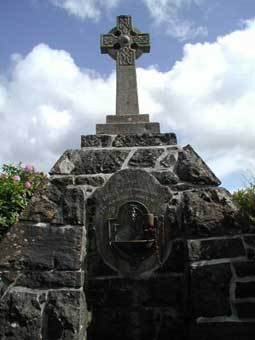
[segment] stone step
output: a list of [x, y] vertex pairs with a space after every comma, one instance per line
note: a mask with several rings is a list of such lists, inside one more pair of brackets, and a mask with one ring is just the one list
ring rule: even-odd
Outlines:
[[160, 124], [156, 122], [146, 123], [128, 122], [130, 123], [124, 123], [102, 124], [97, 124], [96, 127], [96, 135], [103, 134], [115, 135], [120, 134], [124, 135], [131, 134], [137, 134], [156, 133], [160, 133]]

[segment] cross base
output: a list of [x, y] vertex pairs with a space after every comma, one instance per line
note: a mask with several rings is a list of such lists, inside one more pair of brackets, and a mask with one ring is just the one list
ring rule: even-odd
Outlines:
[[156, 122], [138, 122], [134, 121], [132, 122], [108, 123], [104, 124], [97, 124], [96, 127], [96, 133], [97, 135], [106, 134], [115, 135], [119, 134], [123, 135], [134, 134], [155, 134], [160, 133], [160, 124]]
[[134, 114], [130, 115], [126, 114], [124, 115], [107, 115], [106, 118], [106, 123], [111, 123], [109, 124], [118, 123], [149, 123], [149, 114]]

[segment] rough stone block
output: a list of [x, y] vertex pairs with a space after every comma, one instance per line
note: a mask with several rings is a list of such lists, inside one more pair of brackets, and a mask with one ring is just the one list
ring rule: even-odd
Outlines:
[[50, 183], [51, 183], [57, 187], [64, 187], [68, 185], [73, 185], [74, 183], [74, 176], [65, 176], [59, 175], [61, 176], [51, 176], [50, 179]]
[[208, 237], [215, 236], [234, 235], [246, 232], [249, 226], [246, 222], [239, 219], [239, 213], [238, 209], [233, 202], [231, 194], [226, 190], [222, 188], [209, 189], [191, 190], [183, 193], [183, 200], [184, 204], [183, 211], [183, 224], [186, 230], [187, 235], [189, 238]]
[[242, 277], [251, 276], [255, 276], [255, 262], [253, 261], [249, 261], [251, 262], [234, 262], [233, 265], [235, 269], [237, 276]]
[[150, 173], [158, 180], [160, 184], [170, 186], [168, 185], [173, 185], [177, 184], [179, 179], [178, 178], [172, 171], [154, 171]]
[[203, 266], [199, 266], [192, 268], [191, 273], [191, 290], [190, 288], [191, 295], [192, 311], [193, 317], [206, 317], [227, 316], [231, 315], [231, 311], [229, 298], [229, 294], [230, 282], [232, 275], [229, 264], [216, 264], [218, 265]]
[[139, 146], [137, 147], [150, 146], [155, 146], [176, 145], [176, 142], [177, 144], [176, 135], [173, 133], [163, 133], [159, 134], [153, 134], [131, 135], [117, 135], [114, 139], [112, 145], [114, 147], [132, 147]]
[[191, 261], [212, 260], [212, 259], [229, 258], [240, 257], [245, 256], [245, 251], [243, 243], [240, 238], [234, 238], [230, 239], [223, 239], [193, 240], [189, 241], [189, 257]]
[[255, 318], [255, 302], [241, 302], [243, 303], [239, 303], [235, 304], [236, 309], [237, 311], [238, 317], [242, 319], [246, 319]]
[[167, 150], [167, 154], [160, 162], [160, 167], [165, 168], [169, 168], [173, 170], [174, 166], [176, 165], [178, 154], [178, 152], [176, 148], [168, 148]]
[[184, 309], [184, 300], [186, 295], [183, 275], [176, 276], [166, 275], [163, 276], [157, 275], [149, 279], [134, 280], [121, 278], [97, 279], [89, 280], [88, 289], [86, 293], [89, 304], [95, 307], [125, 307], [136, 306], [157, 307], [170, 306], [181, 313]]
[[81, 150], [67, 150], [60, 158], [53, 167], [50, 172], [52, 174], [68, 174], [83, 175], [87, 174], [108, 173], [114, 173], [120, 169], [129, 152], [128, 150], [113, 150], [105, 149], [97, 150], [83, 149]]
[[138, 308], [127, 308], [123, 309], [117, 308], [112, 308], [96, 309], [93, 313], [93, 317], [92, 322], [88, 330], [88, 339], [98, 340], [107, 339], [116, 340], [151, 339], [164, 340], [169, 338], [172, 340], [186, 339], [188, 328], [184, 326], [184, 322], [183, 318], [179, 316], [174, 309], [166, 307], [156, 308], [147, 308], [142, 307]]
[[7, 340], [24, 340], [22, 339], [31, 340], [41, 340], [41, 315], [43, 311], [43, 304], [46, 298], [46, 294], [23, 290], [22, 288], [13, 288], [0, 300], [0, 339]]
[[186, 263], [186, 252], [187, 252], [185, 248], [184, 240], [175, 240], [172, 246], [171, 251], [167, 259], [163, 264], [157, 271], [157, 273], [161, 273], [163, 274], [172, 272], [181, 273], [179, 272], [184, 272]]
[[245, 236], [244, 239], [245, 243], [250, 247], [254, 248], [255, 250], [255, 235], [251, 235], [249, 236]]
[[17, 273], [13, 271], [2, 271], [4, 272], [0, 272], [0, 300], [1, 302], [1, 297], [5, 294], [6, 290], [10, 288], [10, 285], [12, 285], [16, 279], [17, 275]]
[[75, 184], [78, 185], [87, 185], [91, 186], [98, 187], [102, 186], [104, 183], [104, 179], [103, 177], [98, 175], [99, 176], [94, 176], [80, 175], [75, 177]]
[[246, 236], [244, 237], [244, 241], [246, 245], [247, 249], [247, 256], [249, 260], [255, 261], [255, 235], [249, 235], [251, 236]]
[[147, 168], [151, 168], [155, 167], [156, 162], [158, 158], [164, 151], [164, 149], [138, 149], [131, 158], [128, 163], [128, 166], [132, 168], [138, 168], [136, 167]]
[[236, 298], [255, 298], [255, 281], [251, 281], [247, 282], [237, 282], [236, 285], [236, 289], [235, 294]]
[[103, 134], [116, 135], [120, 134], [124, 135], [137, 134], [159, 134], [160, 132], [160, 124], [156, 122], [144, 123], [138, 123], [135, 122], [131, 123], [121, 123], [101, 124], [97, 124], [96, 127], [96, 134], [98, 135]]
[[112, 136], [108, 135], [82, 135], [81, 138], [81, 147], [110, 147], [112, 142]]
[[[3, 240], [1, 243], [0, 254], [0, 268], [15, 270], [58, 270], [75, 271], [80, 269], [84, 251], [84, 230], [82, 227], [74, 226], [56, 227], [48, 225], [32, 225], [19, 223], [13, 227]], [[12, 248], [10, 250], [10, 244], [12, 244]]]
[[35, 193], [30, 202], [23, 212], [20, 217], [20, 221], [27, 221], [60, 224], [65, 225], [63, 224], [84, 225], [84, 202], [86, 194], [85, 189], [86, 188], [70, 186], [59, 186], [48, 183], [45, 187]]
[[86, 257], [87, 269], [91, 276], [95, 277], [99, 277], [116, 276], [117, 274], [117, 272], [113, 270], [107, 265], [104, 262], [99, 254], [98, 253], [96, 254], [88, 254]]
[[221, 184], [219, 180], [200, 157], [193, 149], [189, 144], [179, 153], [178, 161], [176, 167], [176, 172], [179, 177], [182, 181], [185, 181], [200, 185], [213, 185], [217, 186]]
[[107, 115], [106, 118], [106, 123], [110, 123], [108, 124], [115, 123], [128, 123], [133, 122], [138, 123], [148, 123], [149, 121], [149, 114], [127, 114], [125, 115]]
[[79, 288], [83, 287], [84, 281], [84, 273], [81, 271], [57, 271], [53, 270], [51, 271], [27, 271], [20, 273], [16, 273], [17, 277], [15, 281], [15, 286], [21, 286], [33, 289], [45, 289], [68, 288]]
[[221, 322], [210, 320], [209, 322], [197, 323], [192, 324], [189, 330], [189, 335], [188, 339], [191, 340], [253, 340], [255, 336], [255, 328], [253, 322], [229, 321]]
[[86, 306], [84, 294], [82, 291], [68, 290], [64, 290], [60, 291], [51, 291], [48, 293], [48, 297], [44, 311], [43, 318], [42, 336], [42, 340], [55, 340], [59, 339], [64, 340], [78, 340], [85, 339], [86, 331]]

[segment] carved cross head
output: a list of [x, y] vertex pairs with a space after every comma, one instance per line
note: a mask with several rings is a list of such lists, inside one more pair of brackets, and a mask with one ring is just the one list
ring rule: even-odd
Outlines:
[[142, 33], [132, 25], [132, 20], [131, 16], [117, 16], [117, 23], [116, 27], [111, 30], [108, 34], [101, 35], [101, 53], [105, 54], [109, 54], [114, 60], [117, 60], [118, 65], [122, 66], [135, 65], [135, 59], [139, 58], [143, 53], [150, 53], [150, 38], [149, 34]]

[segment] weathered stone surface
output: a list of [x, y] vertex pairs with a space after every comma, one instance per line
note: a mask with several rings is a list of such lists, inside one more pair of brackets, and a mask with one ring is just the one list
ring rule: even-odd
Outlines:
[[51, 291], [48, 293], [48, 297], [44, 311], [43, 319], [42, 336], [42, 340], [55, 340], [59, 339], [64, 340], [81, 340], [85, 338], [86, 332], [86, 305], [83, 291], [67, 290], [63, 290], [61, 291]]
[[98, 135], [102, 134], [115, 135], [122, 134], [120, 135], [141, 134], [159, 134], [160, 132], [160, 124], [156, 122], [152, 122], [148, 123], [131, 123], [101, 124], [97, 124], [96, 127], [96, 134]]
[[128, 163], [128, 166], [133, 168], [137, 167], [144, 168], [151, 168], [155, 167], [156, 162], [158, 158], [164, 151], [164, 149], [138, 149], [131, 158]]
[[[83, 175], [87, 174], [108, 173], [113, 173], [119, 170], [129, 153], [129, 150], [111, 150], [105, 149], [97, 150], [84, 149], [80, 150], [67, 150], [60, 158], [51, 170], [50, 174], [68, 174]], [[68, 166], [65, 165], [68, 164]]]
[[190, 325], [189, 334], [189, 339], [192, 340], [253, 340], [255, 335], [255, 328], [253, 322], [245, 322], [237, 321], [239, 322], [233, 321], [219, 322], [211, 320], [208, 322], [194, 323]]
[[163, 185], [168, 185], [166, 186], [177, 184], [179, 179], [178, 178], [172, 171], [154, 171], [150, 173]]
[[59, 175], [61, 176], [53, 176], [50, 178], [50, 182], [57, 187], [62, 186], [73, 185], [74, 183], [74, 176], [63, 176]]
[[17, 279], [16, 277], [15, 286], [21, 286], [33, 289], [42, 289], [67, 288], [79, 288], [83, 287], [84, 281], [84, 273], [81, 271], [57, 271], [53, 270], [51, 271], [27, 271], [20, 273], [16, 273]]
[[255, 298], [255, 281], [251, 281], [247, 282], [237, 282], [236, 285], [236, 289], [235, 294], [236, 298]]
[[253, 302], [241, 302], [243, 303], [239, 303], [235, 304], [235, 307], [237, 311], [238, 316], [242, 319], [246, 319], [255, 318], [255, 303]]
[[255, 250], [255, 235], [251, 235], [249, 236], [245, 236], [244, 239], [245, 243], [250, 247], [254, 248]]
[[137, 280], [118, 278], [111, 278], [104, 280], [99, 279], [89, 280], [87, 294], [87, 298], [89, 303], [94, 306], [108, 307], [133, 306], [156, 307], [171, 306], [177, 310], [175, 311], [183, 312], [184, 305], [185, 291], [184, 279], [183, 275], [176, 276], [166, 275], [157, 275], [145, 280], [141, 279]]
[[251, 247], [247, 248], [247, 254], [248, 260], [250, 260], [254, 261], [255, 259], [255, 249], [253, 248], [249, 248]]
[[192, 309], [194, 317], [209, 317], [224, 316], [231, 315], [231, 311], [229, 299], [229, 292], [230, 282], [232, 275], [229, 264], [216, 264], [218, 265], [204, 266], [199, 266], [192, 268], [191, 273], [191, 287], [190, 291], [191, 293]]
[[[148, 248], [144, 248], [144, 243], [137, 246], [142, 245], [142, 250], [138, 253], [142, 256], [134, 256], [134, 252], [131, 251], [133, 260], [129, 262], [129, 255], [121, 256], [118, 255], [116, 249], [112, 247], [109, 241], [109, 229], [106, 224], [118, 217], [119, 209], [125, 202], [137, 202], [146, 208], [147, 213], [153, 211], [153, 214], [158, 217], [158, 221], [159, 225], [163, 226], [161, 222], [165, 215], [170, 200], [172, 196], [168, 188], [160, 185], [153, 176], [143, 170], [131, 169], [124, 169], [114, 174], [103, 187], [96, 190], [92, 195], [88, 201], [89, 208], [86, 225], [87, 225], [89, 238], [91, 241], [90, 226], [95, 229], [96, 237], [96, 247], [104, 260], [111, 268], [128, 276], [137, 276], [145, 272], [149, 272], [160, 266], [159, 255], [163, 262], [167, 254], [167, 250], [171, 245], [170, 238], [172, 237], [174, 225], [168, 223], [171, 218], [167, 218], [164, 224], [164, 231], [160, 232], [158, 239], [158, 243], [160, 248], [160, 255]], [[137, 263], [133, 264], [131, 263], [137, 259]], [[135, 231], [130, 227], [128, 231]], [[161, 240], [164, 233], [164, 242]], [[140, 229], [143, 226], [139, 224]], [[127, 225], [123, 225], [119, 227], [124, 227]], [[132, 247], [136, 245], [132, 243]]]
[[173, 169], [177, 161], [178, 153], [177, 148], [168, 148], [167, 150], [167, 154], [160, 162], [160, 166], [163, 168]]
[[[31, 225], [20, 223], [11, 228], [9, 235], [8, 233], [1, 243], [0, 252], [0, 268], [16, 270], [59, 270], [74, 271], [80, 269], [84, 250], [84, 231], [82, 227], [74, 226], [56, 227], [49, 225]], [[10, 252], [10, 244], [12, 244], [12, 248]]]
[[88, 185], [96, 187], [102, 186], [104, 183], [104, 178], [101, 176], [88, 176], [80, 175], [75, 177], [75, 184], [78, 185]]
[[108, 135], [82, 135], [81, 138], [81, 147], [110, 147], [112, 142], [112, 136]]
[[46, 297], [45, 293], [38, 293], [30, 291], [26, 291], [21, 288], [14, 288], [9, 291], [0, 302], [0, 338], [3, 340], [41, 340], [41, 314], [43, 310], [43, 304], [45, 301]]
[[249, 261], [251, 262], [234, 262], [233, 265], [235, 269], [236, 274], [240, 277], [251, 276], [255, 276], [255, 262], [253, 261]]
[[171, 251], [167, 259], [157, 271], [157, 273], [161, 273], [163, 274], [173, 272], [175, 273], [184, 272], [187, 265], [187, 251], [185, 245], [185, 241], [183, 240], [178, 239], [174, 241], [173, 242], [171, 250]]
[[3, 272], [5, 271], [1, 272], [0, 273], [0, 299], [1, 301], [1, 297], [5, 294], [6, 290], [14, 283], [15, 279], [16, 281], [17, 273], [12, 271]]
[[206, 164], [193, 149], [190, 145], [186, 145], [181, 152], [180, 150], [176, 168], [176, 172], [180, 179], [184, 181], [190, 182], [199, 185], [212, 185], [217, 186], [221, 184], [219, 180], [213, 173]]
[[141, 146], [139, 147], [148, 146], [157, 146], [172, 145], [176, 145], [177, 141], [176, 139], [176, 135], [173, 133], [162, 133], [158, 134], [150, 134], [134, 135], [136, 134], [130, 135], [119, 135], [114, 138], [112, 145], [114, 147], [130, 147]]
[[131, 115], [126, 114], [124, 115], [107, 115], [106, 118], [106, 123], [131, 123], [129, 122], [136, 123], [148, 123], [149, 121], [149, 114], [129, 114]]
[[193, 240], [189, 241], [189, 257], [191, 261], [195, 261], [208, 260], [224, 258], [232, 258], [245, 256], [245, 251], [243, 243], [240, 238], [233, 238], [229, 239], [223, 239]]
[[90, 276], [95, 277], [99, 277], [114, 276], [118, 275], [117, 271], [115, 271], [105, 264], [100, 255], [96, 252], [93, 253], [91, 252], [90, 251], [86, 257], [86, 261], [87, 267], [86, 265], [87, 271], [88, 271]]
[[[188, 330], [185, 326], [183, 318], [171, 307], [150, 308], [141, 306], [142, 307], [128, 308], [104, 308], [96, 309], [93, 313], [93, 317], [92, 322], [88, 330], [88, 338], [95, 340], [107, 339], [116, 340], [120, 339], [125, 340], [142, 339], [163, 340], [168, 339], [170, 334], [171, 340], [175, 340], [186, 339]], [[109, 325], [113, 325], [110, 328]]]
[[49, 183], [47, 183], [43, 188], [35, 193], [30, 202], [23, 212], [20, 217], [20, 221], [27, 221], [60, 224], [69, 224], [79, 225], [84, 224], [84, 202], [86, 194], [85, 188], [80, 187], [56, 185]]
[[184, 205], [183, 210], [183, 224], [189, 238], [194, 238], [216, 236], [231, 235], [240, 234], [250, 230], [250, 227], [245, 220], [239, 220], [239, 212], [232, 200], [231, 194], [226, 190], [222, 188], [213, 188], [211, 189], [192, 190], [183, 193], [183, 201]]

